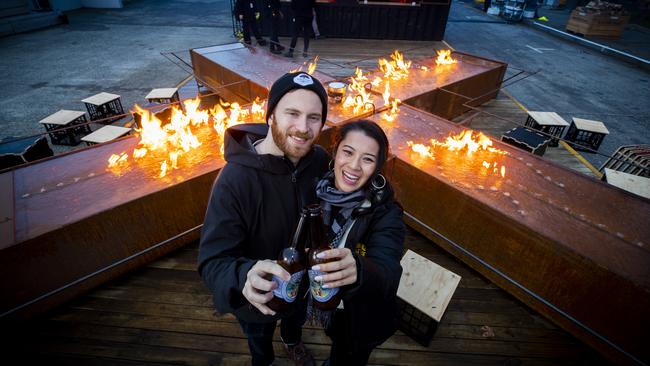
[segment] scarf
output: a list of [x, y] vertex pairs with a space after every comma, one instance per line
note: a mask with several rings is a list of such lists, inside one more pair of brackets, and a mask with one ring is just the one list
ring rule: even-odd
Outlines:
[[316, 190], [317, 196], [321, 201], [321, 205], [323, 212], [323, 219], [329, 230], [329, 234], [331, 246], [335, 248], [339, 246], [341, 238], [347, 229], [352, 223], [352, 216], [353, 210], [361, 204], [365, 199], [366, 195], [363, 189], [348, 193], [340, 191], [334, 187], [334, 173], [330, 170], [317, 185]]
[[[334, 173], [330, 170], [317, 185], [316, 190], [317, 196], [321, 201], [321, 207], [323, 211], [323, 221], [328, 228], [330, 246], [334, 248], [338, 247], [343, 236], [346, 231], [353, 222], [352, 217], [353, 210], [357, 207], [362, 204], [366, 197], [365, 191], [362, 189], [349, 193], [343, 192], [335, 188], [334, 183]], [[309, 295], [307, 313], [307, 323], [314, 325], [321, 324], [325, 329], [329, 328], [334, 311], [322, 311], [313, 306], [313, 298]]]

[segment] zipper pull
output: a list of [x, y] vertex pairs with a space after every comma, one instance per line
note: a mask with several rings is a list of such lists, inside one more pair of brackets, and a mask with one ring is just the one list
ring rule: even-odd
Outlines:
[[297, 181], [296, 175], [296, 171], [293, 171], [291, 174], [291, 179], [292, 183], [296, 183]]

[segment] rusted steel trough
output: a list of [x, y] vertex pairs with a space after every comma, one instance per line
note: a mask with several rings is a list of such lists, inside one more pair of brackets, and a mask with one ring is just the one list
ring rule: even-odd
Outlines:
[[[363, 114], [379, 122], [387, 132], [395, 156], [388, 164], [387, 173], [396, 187], [409, 224], [539, 312], [618, 362], [648, 361], [648, 350], [643, 348], [643, 332], [650, 324], [646, 309], [650, 308], [650, 255], [648, 251], [650, 202], [563, 168], [532, 155], [498, 143], [497, 147], [508, 154], [477, 152], [470, 156], [434, 148], [434, 160], [413, 152], [406, 142], [426, 143], [429, 138], [443, 139], [461, 128], [427, 110], [449, 118], [466, 111], [464, 94], [480, 102], [495, 96], [506, 69], [505, 64], [455, 52], [460, 63], [427, 74], [416, 72], [412, 81], [394, 84], [390, 93], [404, 102], [394, 122], [388, 123], [380, 115], [388, 109], [380, 96], [381, 90], [373, 90], [375, 109], [355, 114], [339, 105], [331, 106], [327, 125], [320, 141], [327, 146], [336, 127]], [[118, 173], [105, 170], [108, 155], [133, 148], [137, 139], [127, 138], [117, 142], [50, 159], [0, 175], [3, 198], [2, 212], [10, 219], [0, 223], [0, 231], [13, 233], [0, 250], [1, 291], [12, 296], [2, 298], [2, 312], [7, 318], [41, 311], [198, 237], [198, 231], [192, 229], [201, 224], [211, 184], [223, 162], [219, 155], [219, 140], [203, 145], [190, 164], [163, 179], [155, 179], [157, 166], [135, 165]], [[250, 102], [257, 97], [264, 98], [272, 81], [285, 72], [299, 66], [284, 59], [240, 45], [227, 45], [191, 50], [197, 81], [213, 89], [227, 86], [220, 94], [229, 101]], [[316, 76], [324, 82], [334, 79], [317, 71]], [[507, 172], [493, 168], [495, 163]]]
[[202, 222], [212, 182], [224, 162], [218, 154], [219, 148], [216, 140], [212, 146], [206, 145], [192, 157], [193, 164], [181, 169], [167, 179], [156, 179], [158, 166], [132, 162], [130, 167], [118, 175], [106, 169], [108, 157], [112, 154], [133, 149], [137, 143], [137, 138], [125, 138], [114, 142], [85, 149], [17, 169], [0, 175], [3, 215], [8, 218], [1, 225], [3, 235], [0, 241], [0, 291], [4, 294], [0, 303], [0, 311], [5, 319], [29, 316], [70, 299], [84, 291], [152, 260], [197, 238], [199, 231], [193, 229]]

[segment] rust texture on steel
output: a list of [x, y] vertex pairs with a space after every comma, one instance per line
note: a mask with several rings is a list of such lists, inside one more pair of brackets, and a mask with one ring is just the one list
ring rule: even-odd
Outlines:
[[[496, 146], [509, 154], [496, 157], [487, 152], [478, 152], [470, 155], [435, 148], [434, 159], [424, 158], [409, 148], [406, 141], [426, 143], [427, 138], [443, 139], [462, 130], [459, 126], [436, 116], [404, 106], [394, 123], [388, 123], [376, 116], [371, 118], [382, 125], [388, 136], [396, 158], [391, 176], [405, 210], [419, 221], [410, 220], [409, 224], [431, 237], [431, 233], [422, 224], [460, 246], [539, 297], [534, 297], [462, 251], [437, 238], [438, 243], [520, 299], [592, 345], [602, 350], [610, 348], [559, 312], [565, 313], [640, 359], [648, 359], [648, 351], [643, 342], [645, 331], [650, 325], [650, 317], [644, 309], [650, 308], [650, 253], [648, 249], [650, 234], [647, 219], [650, 215], [650, 202], [608, 185], [497, 141]], [[506, 173], [504, 178], [481, 165], [487, 160], [505, 166]], [[607, 353], [614, 358], [620, 357], [610, 349]]]
[[[268, 91], [275, 80], [289, 71], [301, 69], [306, 72], [307, 67], [290, 60], [283, 56], [274, 55], [268, 52], [245, 46], [239, 43], [191, 49], [190, 53], [196, 78], [199, 82], [213, 90], [218, 90], [221, 95], [230, 102], [252, 102], [257, 97], [265, 100], [268, 96]], [[316, 70], [314, 76], [323, 83], [330, 82], [333, 78]], [[230, 86], [230, 84], [242, 82], [236, 86]], [[226, 92], [221, 88], [228, 84]]]
[[[205, 144], [189, 158], [191, 162], [163, 179], [157, 179], [159, 164], [146, 159], [133, 161], [118, 171], [107, 170], [107, 160], [111, 154], [132, 150], [137, 144], [136, 138], [126, 138], [108, 144], [96, 146], [17, 169], [0, 175], [0, 183], [13, 186], [12, 221], [2, 223], [3, 233], [11, 225], [12, 236], [3, 236], [0, 254], [0, 291], [5, 294], [0, 302], [0, 313], [4, 313], [138, 252], [196, 226], [203, 218], [212, 181], [224, 163], [220, 156], [217, 142]], [[157, 257], [146, 255], [111, 271], [113, 276], [100, 276], [90, 282], [108, 279]], [[186, 236], [156, 251], [158, 256], [197, 238], [198, 232]], [[59, 294], [59, 301], [50, 301], [56, 304], [77, 294], [79, 289]]]

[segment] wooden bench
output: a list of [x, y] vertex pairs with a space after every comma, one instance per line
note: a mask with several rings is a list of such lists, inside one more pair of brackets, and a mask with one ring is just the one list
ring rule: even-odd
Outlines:
[[82, 139], [87, 145], [91, 145], [103, 143], [113, 140], [128, 134], [131, 132], [131, 128], [122, 127], [116, 126], [105, 126], [101, 128], [86, 136]]

